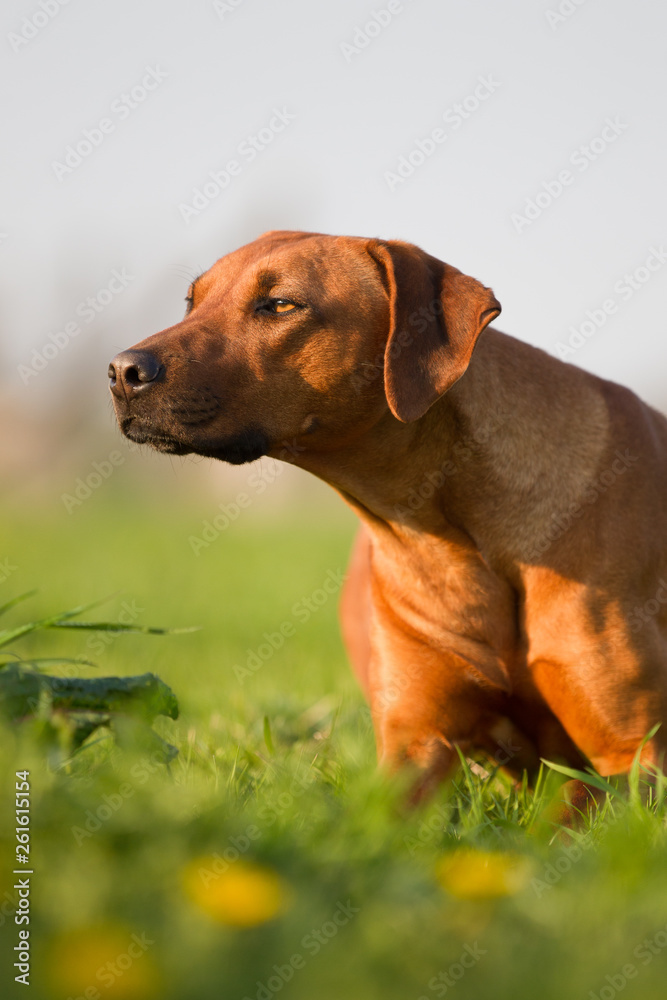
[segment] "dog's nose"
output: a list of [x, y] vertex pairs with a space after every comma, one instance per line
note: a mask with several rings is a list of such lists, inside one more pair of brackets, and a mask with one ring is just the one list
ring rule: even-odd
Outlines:
[[108, 374], [110, 381], [110, 388], [113, 394], [120, 397], [129, 397], [144, 389], [150, 384], [156, 381], [162, 373], [163, 368], [159, 361], [149, 352], [128, 350], [117, 355], [109, 365]]

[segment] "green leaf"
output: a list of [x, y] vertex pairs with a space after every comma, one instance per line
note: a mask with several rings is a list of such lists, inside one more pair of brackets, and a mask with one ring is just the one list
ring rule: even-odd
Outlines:
[[170, 688], [156, 675], [148, 673], [138, 676], [127, 677], [77, 678], [60, 678], [24, 669], [22, 665], [12, 664], [9, 668], [0, 672], [0, 711], [11, 719], [23, 718], [34, 712], [42, 694], [47, 695], [49, 706], [62, 712], [80, 711], [110, 713], [139, 714], [151, 720], [159, 713], [175, 719], [179, 713], [176, 697]]

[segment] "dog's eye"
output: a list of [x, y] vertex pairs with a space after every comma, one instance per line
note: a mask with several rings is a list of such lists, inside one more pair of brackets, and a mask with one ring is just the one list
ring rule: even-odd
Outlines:
[[194, 297], [194, 286], [195, 285], [191, 284], [188, 289], [187, 293], [185, 297], [186, 307], [186, 315], [191, 311], [193, 307]]
[[284, 313], [296, 310], [299, 307], [293, 302], [288, 300], [277, 298], [269, 298], [258, 305], [258, 312], [273, 314]]

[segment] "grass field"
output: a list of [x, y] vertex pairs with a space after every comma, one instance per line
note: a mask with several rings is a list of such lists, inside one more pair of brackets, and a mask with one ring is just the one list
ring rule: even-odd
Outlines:
[[[31, 726], [3, 731], [0, 848], [1, 995], [63, 1000], [71, 997], [182, 1000], [268, 1000], [275, 996], [299, 1000], [429, 1000], [450, 995], [459, 1000], [560, 1000], [663, 999], [667, 977], [667, 862], [664, 801], [645, 806], [623, 792], [570, 848], [555, 837], [542, 813], [559, 780], [552, 774], [537, 794], [512, 789], [502, 776], [464, 773], [423, 810], [406, 814], [400, 788], [377, 775], [370, 716], [347, 666], [337, 627], [337, 592], [354, 527], [351, 517], [319, 524], [315, 512], [281, 524], [241, 518], [195, 557], [188, 540], [198, 527], [197, 514], [153, 500], [93, 500], [71, 517], [5, 513], [5, 550], [16, 570], [2, 584], [1, 602], [36, 586], [40, 593], [7, 616], [9, 624], [114, 594], [95, 616], [145, 625], [202, 626], [197, 632], [162, 637], [45, 633], [21, 643], [22, 654], [89, 656], [103, 675], [156, 672], [176, 691], [182, 711], [178, 721], [158, 720], [155, 728], [181, 751], [169, 766], [137, 747], [119, 749], [109, 736], [96, 737], [69, 761], [47, 757]], [[12, 982], [18, 929], [14, 922], [14, 772], [31, 770], [31, 923], [32, 983], [29, 990]]]

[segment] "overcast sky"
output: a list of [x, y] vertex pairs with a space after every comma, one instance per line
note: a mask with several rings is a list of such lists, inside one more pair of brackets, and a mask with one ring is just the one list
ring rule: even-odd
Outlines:
[[[29, 406], [73, 374], [100, 385], [100, 409], [106, 411], [106, 362], [115, 352], [180, 319], [189, 276], [269, 228], [287, 228], [407, 239], [492, 286], [503, 307], [499, 328], [556, 353], [558, 343], [574, 348], [566, 358], [596, 373], [627, 383], [656, 405], [666, 406], [664, 297], [667, 286], [666, 139], [665, 123], [667, 7], [659, 0], [396, 0], [316, 2], [312, 0], [196, 0], [113, 0], [6, 0], [2, 7], [3, 181], [0, 213], [2, 296], [0, 355], [3, 383]], [[52, 334], [47, 362], [39, 372], [33, 349], [41, 355]]]

